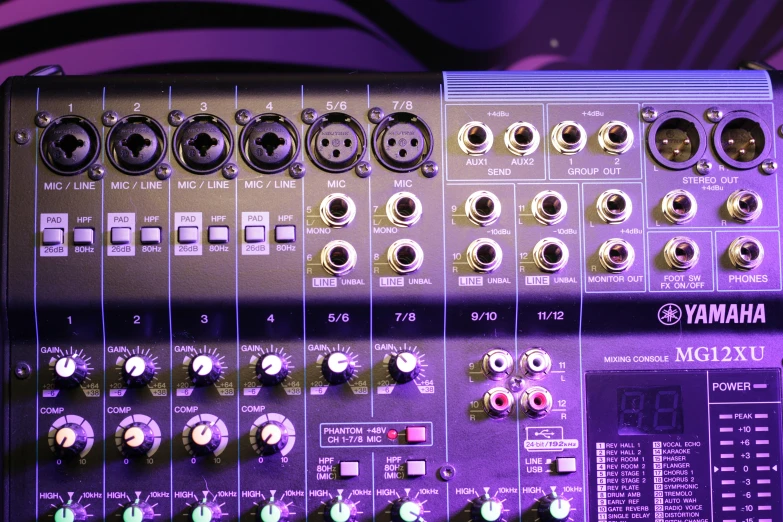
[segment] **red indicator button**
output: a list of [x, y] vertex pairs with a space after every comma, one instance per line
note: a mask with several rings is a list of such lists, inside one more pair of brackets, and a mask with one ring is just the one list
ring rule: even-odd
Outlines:
[[390, 440], [395, 440], [398, 438], [398, 434], [397, 430], [391, 429], [387, 432], [387, 438]]

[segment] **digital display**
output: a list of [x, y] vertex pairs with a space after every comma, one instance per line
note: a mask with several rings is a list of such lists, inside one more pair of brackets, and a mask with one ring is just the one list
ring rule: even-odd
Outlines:
[[682, 434], [684, 430], [683, 421], [682, 393], [680, 386], [669, 386], [665, 387], [625, 387], [617, 389], [618, 413], [618, 435], [653, 435]]

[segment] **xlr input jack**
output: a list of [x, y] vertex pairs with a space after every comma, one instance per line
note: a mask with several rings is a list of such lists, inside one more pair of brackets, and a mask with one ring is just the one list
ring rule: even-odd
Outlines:
[[475, 272], [482, 273], [488, 273], [497, 269], [500, 265], [502, 261], [502, 250], [498, 243], [488, 238], [482, 238], [473, 241], [468, 247], [467, 252], [467, 260], [469, 265]]
[[632, 266], [635, 259], [635, 253], [631, 244], [624, 240], [619, 238], [613, 238], [604, 242], [599, 249], [598, 255], [600, 263], [605, 270], [612, 273], [619, 273], [627, 270]]
[[551, 410], [553, 406], [553, 401], [552, 396], [548, 390], [540, 386], [533, 386], [526, 389], [520, 398], [520, 404], [526, 415], [532, 418], [540, 418], [548, 414]]
[[477, 121], [473, 121], [463, 125], [458, 134], [458, 142], [460, 147], [466, 154], [473, 155], [483, 155], [491, 149], [493, 142], [493, 134], [490, 128], [486, 124]]
[[632, 212], [632, 202], [629, 196], [621, 190], [615, 189], [611, 189], [602, 193], [598, 198], [596, 205], [596, 209], [599, 216], [603, 221], [609, 224], [617, 224], [626, 221], [630, 216]]
[[513, 411], [515, 399], [512, 393], [504, 387], [497, 387], [489, 390], [484, 394], [483, 403], [485, 411], [489, 417], [497, 419], [508, 417]]
[[567, 265], [569, 255], [568, 248], [562, 241], [556, 238], [544, 238], [535, 245], [533, 251], [533, 260], [536, 265], [541, 271], [549, 273], [557, 272]]
[[551, 370], [552, 364], [551, 358], [547, 352], [540, 348], [532, 348], [523, 354], [520, 360], [520, 367], [528, 378], [536, 380], [544, 378]]
[[684, 271], [692, 268], [698, 263], [700, 255], [700, 250], [697, 243], [689, 237], [674, 237], [668, 241], [664, 247], [663, 255], [666, 262], [671, 269], [678, 271]]
[[585, 147], [587, 140], [587, 135], [583, 127], [578, 123], [574, 121], [564, 121], [557, 124], [553, 129], [551, 135], [552, 144], [555, 149], [562, 154], [569, 155], [575, 154], [581, 151]]
[[394, 225], [404, 227], [409, 227], [417, 223], [422, 216], [423, 208], [422, 204], [418, 198], [412, 193], [408, 192], [399, 192], [390, 197], [386, 206], [386, 213], [388, 218]]
[[320, 215], [323, 221], [329, 226], [335, 228], [341, 228], [351, 223], [355, 216], [356, 212], [356, 207], [353, 201], [349, 196], [339, 193], [334, 193], [325, 197], [322, 201], [320, 207]]
[[502, 208], [500, 200], [493, 193], [486, 191], [478, 191], [471, 194], [466, 201], [465, 210], [468, 219], [475, 224], [481, 226], [488, 226], [496, 222], [500, 218]]
[[553, 225], [558, 223], [564, 219], [567, 213], [568, 206], [564, 197], [557, 192], [550, 190], [546, 190], [538, 193], [533, 199], [532, 204], [532, 212], [536, 220], [545, 225]]
[[740, 189], [735, 191], [728, 197], [727, 204], [727, 208], [730, 215], [733, 219], [742, 223], [748, 223], [757, 219], [761, 214], [763, 206], [762, 198], [757, 192], [746, 189]]
[[729, 258], [732, 264], [739, 270], [748, 271], [757, 268], [762, 262], [764, 258], [764, 248], [761, 242], [757, 238], [750, 236], [740, 236], [733, 241], [730, 245], [728, 251]]
[[336, 240], [328, 243], [324, 246], [321, 252], [321, 263], [324, 269], [329, 273], [336, 276], [342, 276], [347, 274], [354, 269], [357, 261], [357, 254], [354, 248], [350, 243], [340, 240]]
[[689, 192], [682, 189], [676, 189], [666, 194], [663, 199], [662, 204], [662, 210], [665, 217], [674, 224], [682, 224], [692, 221], [696, 215], [698, 206], [695, 197]]
[[394, 242], [389, 248], [387, 254], [387, 260], [392, 269], [399, 274], [408, 274], [416, 271], [422, 266], [424, 255], [423, 250], [417, 242], [407, 239], [401, 239]]
[[632, 146], [634, 142], [634, 135], [632, 129], [626, 123], [619, 121], [609, 121], [600, 128], [598, 134], [598, 140], [599, 144], [604, 151], [610, 154], [617, 155], [627, 152]]
[[509, 126], [506, 131], [504, 137], [505, 144], [509, 151], [516, 155], [523, 156], [531, 154], [536, 151], [540, 143], [540, 135], [535, 126], [527, 122], [516, 122]]

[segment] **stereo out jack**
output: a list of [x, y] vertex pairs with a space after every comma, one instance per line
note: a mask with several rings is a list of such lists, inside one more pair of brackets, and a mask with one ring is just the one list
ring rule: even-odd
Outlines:
[[485, 411], [489, 417], [497, 419], [508, 417], [513, 411], [515, 399], [512, 393], [504, 387], [497, 387], [489, 390], [484, 394], [483, 403]]
[[324, 269], [329, 273], [336, 276], [342, 276], [347, 274], [355, 268], [358, 256], [354, 248], [350, 243], [340, 240], [336, 240], [328, 243], [324, 246], [321, 252], [321, 263]]
[[320, 204], [320, 215], [323, 221], [329, 226], [335, 228], [341, 228], [346, 226], [352, 222], [356, 213], [356, 207], [353, 201], [349, 196], [339, 193], [334, 193], [325, 197]]
[[532, 212], [536, 220], [545, 225], [553, 225], [558, 223], [564, 219], [567, 213], [568, 206], [564, 197], [557, 192], [550, 190], [546, 190], [539, 193], [533, 198], [532, 205]]
[[473, 241], [468, 247], [467, 252], [467, 261], [469, 265], [475, 272], [482, 273], [488, 273], [495, 270], [500, 266], [503, 256], [501, 246], [496, 242], [487, 238], [482, 238]]
[[730, 215], [733, 219], [742, 223], [748, 223], [754, 221], [761, 215], [763, 204], [761, 196], [754, 191], [746, 189], [740, 189], [735, 191], [728, 197], [727, 204], [727, 208]]
[[698, 263], [700, 255], [700, 250], [697, 243], [689, 237], [674, 237], [668, 241], [664, 247], [663, 255], [666, 262], [671, 269], [678, 271], [683, 271], [691, 269]]
[[422, 215], [423, 209], [422, 203], [413, 193], [407, 192], [400, 192], [391, 196], [387, 202], [386, 209], [387, 216], [394, 225], [404, 227], [409, 227], [417, 223], [420, 219]]
[[692, 221], [696, 215], [698, 207], [695, 197], [689, 192], [682, 189], [676, 189], [666, 194], [663, 199], [662, 204], [662, 210], [665, 217], [674, 224], [683, 224]]
[[599, 262], [607, 272], [614, 273], [618, 273], [626, 271], [633, 265], [635, 258], [635, 253], [631, 244], [624, 240], [619, 238], [613, 238], [604, 242], [599, 249]]
[[620, 190], [616, 189], [611, 189], [602, 193], [598, 198], [596, 205], [596, 209], [599, 216], [603, 221], [609, 224], [616, 224], [624, 222], [630, 217], [633, 208], [631, 199], [627, 194]]
[[475, 224], [481, 226], [488, 226], [496, 222], [500, 218], [502, 207], [500, 200], [493, 193], [486, 191], [478, 191], [471, 194], [466, 201], [465, 210], [468, 219]]
[[570, 155], [580, 152], [585, 146], [587, 142], [587, 135], [584, 128], [578, 123], [574, 121], [564, 121], [557, 124], [552, 130], [551, 137], [553, 147], [561, 154]]
[[761, 264], [764, 258], [764, 248], [761, 242], [753, 236], [740, 236], [733, 241], [730, 245], [728, 251], [729, 258], [732, 264], [739, 270], [748, 271], [755, 269]]
[[546, 388], [539, 386], [533, 386], [526, 389], [520, 398], [520, 404], [526, 415], [532, 418], [540, 418], [546, 416], [551, 410], [553, 406], [553, 399], [551, 394]]
[[551, 370], [552, 366], [552, 362], [551, 358], [547, 352], [540, 348], [531, 348], [523, 354], [519, 362], [520, 367], [528, 378], [536, 380], [544, 378]]
[[537, 267], [543, 272], [551, 273], [559, 271], [566, 266], [569, 258], [569, 254], [567, 246], [560, 240], [556, 238], [544, 238], [535, 245], [533, 251], [533, 260]]
[[474, 121], [466, 124], [461, 128], [458, 134], [458, 142], [460, 147], [466, 154], [473, 155], [483, 155], [491, 149], [493, 142], [493, 135], [492, 131], [485, 123]]
[[408, 274], [416, 271], [422, 266], [424, 255], [423, 250], [417, 242], [407, 239], [401, 239], [394, 242], [389, 248], [387, 254], [387, 260], [392, 269], [399, 274]]

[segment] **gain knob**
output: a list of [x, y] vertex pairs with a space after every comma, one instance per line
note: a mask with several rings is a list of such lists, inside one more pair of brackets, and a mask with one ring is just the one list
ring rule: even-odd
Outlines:
[[193, 522], [209, 522], [222, 519], [223, 513], [220, 505], [213, 501], [209, 501], [206, 497], [191, 507], [190, 514], [190, 520]]
[[559, 496], [554, 491], [540, 500], [538, 506], [538, 513], [542, 522], [558, 522], [566, 520], [569, 518], [571, 511], [570, 501], [564, 498]]
[[291, 516], [287, 505], [281, 501], [274, 498], [274, 496], [272, 496], [264, 502], [260, 504], [258, 510], [256, 518], [258, 522], [287, 522]]
[[89, 369], [85, 360], [80, 355], [72, 354], [68, 354], [62, 356], [56, 360], [54, 367], [55, 377], [55, 384], [60, 388], [71, 388], [81, 385], [89, 373]]
[[155, 434], [150, 426], [143, 422], [134, 422], [126, 427], [122, 435], [121, 448], [123, 455], [130, 457], [136, 457], [146, 454], [153, 447]]
[[155, 375], [156, 369], [155, 364], [149, 356], [137, 354], [126, 359], [122, 367], [122, 380], [125, 385], [131, 388], [136, 388], [145, 386], [150, 383]]
[[337, 351], [328, 354], [323, 360], [321, 367], [323, 375], [330, 384], [341, 384], [347, 382], [355, 373], [355, 362], [352, 355], [342, 352]]
[[287, 429], [283, 424], [276, 421], [268, 421], [259, 427], [257, 433], [257, 438], [262, 454], [269, 455], [277, 453], [283, 449], [287, 445], [289, 438], [289, 434]]
[[73, 423], [67, 423], [58, 428], [54, 436], [54, 444], [53, 448], [56, 456], [63, 459], [68, 459], [79, 455], [86, 447], [88, 440], [88, 436], [86, 431], [81, 425]]
[[256, 363], [256, 375], [260, 382], [265, 385], [276, 385], [282, 382], [288, 376], [289, 372], [288, 364], [286, 360], [278, 354], [274, 353], [268, 353], [261, 356]]
[[342, 495], [338, 495], [326, 503], [324, 511], [324, 518], [325, 522], [356, 522], [357, 518], [357, 509], [355, 503], [348, 499], [343, 499]]
[[487, 492], [483, 495], [475, 499], [471, 503], [471, 520], [474, 522], [494, 522], [501, 519], [503, 511], [503, 503], [496, 497], [490, 496]]
[[198, 456], [204, 456], [214, 452], [219, 447], [222, 438], [222, 434], [219, 426], [209, 421], [198, 421], [191, 429], [188, 435], [188, 439], [190, 448], [193, 453]]
[[422, 503], [415, 499], [405, 496], [397, 499], [392, 503], [391, 510], [391, 517], [394, 522], [423, 522], [422, 514], [424, 510]]
[[146, 502], [137, 499], [126, 504], [125, 503], [122, 514], [122, 522], [145, 522], [154, 520], [155, 514], [153, 507]]
[[388, 366], [389, 372], [393, 379], [399, 383], [406, 383], [415, 379], [421, 373], [421, 363], [418, 355], [410, 351], [400, 351], [402, 352], [392, 354], [389, 360]]
[[207, 386], [215, 383], [220, 377], [223, 370], [221, 362], [215, 355], [209, 354], [199, 354], [191, 360], [188, 367], [188, 371], [191, 381], [197, 386]]
[[85, 521], [89, 518], [85, 508], [77, 502], [69, 500], [61, 505], [56, 509], [54, 516], [54, 522], [68, 522]]

